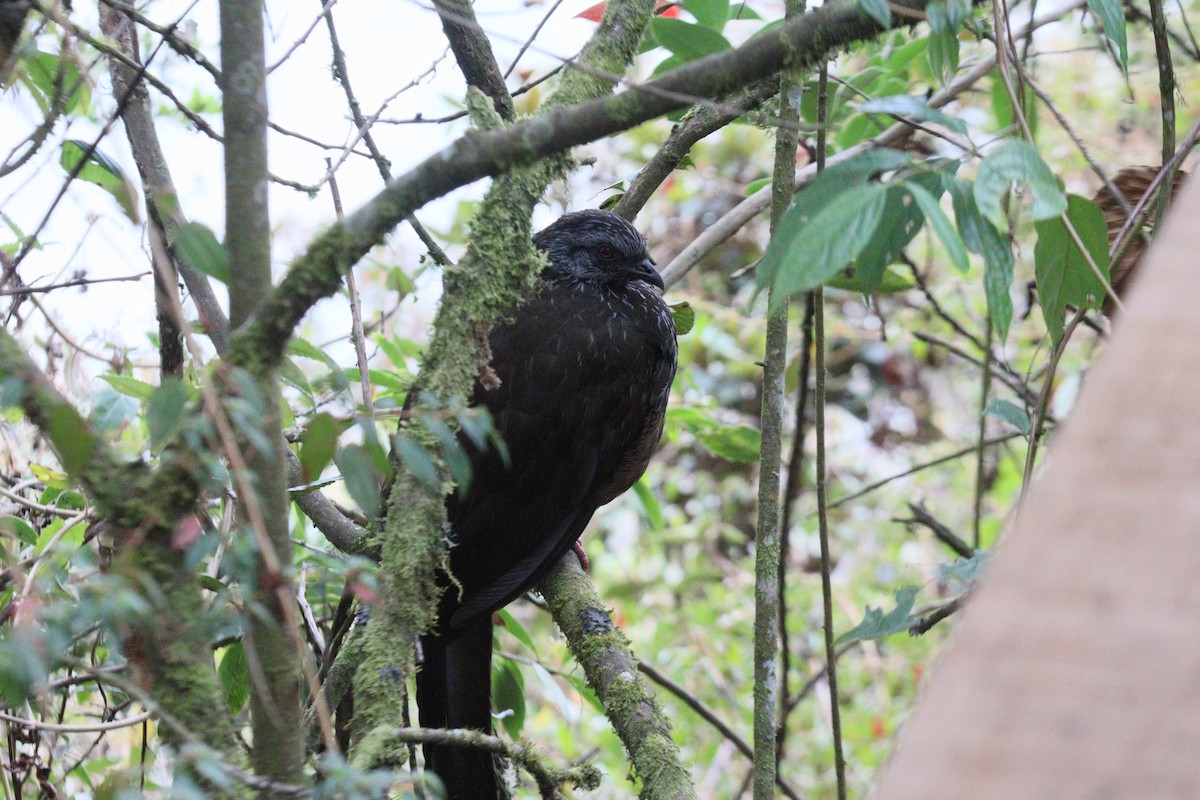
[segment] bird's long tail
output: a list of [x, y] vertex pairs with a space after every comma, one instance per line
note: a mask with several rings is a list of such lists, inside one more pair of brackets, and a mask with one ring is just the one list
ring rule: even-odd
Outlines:
[[[417, 674], [417, 698], [422, 728], [470, 728], [491, 734], [491, 675], [492, 629], [490, 615], [485, 615], [446, 635], [431, 634], [422, 638], [423, 663]], [[499, 796], [498, 764], [492, 754], [480, 749], [426, 743], [424, 747], [426, 770], [436, 773], [447, 790], [447, 800], [493, 800]]]

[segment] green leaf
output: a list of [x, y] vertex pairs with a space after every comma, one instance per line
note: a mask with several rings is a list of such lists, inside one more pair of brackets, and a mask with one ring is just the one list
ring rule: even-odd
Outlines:
[[[1004, 131], [1017, 124], [1017, 118], [1014, 112], [1012, 101], [1002, 76], [998, 68], [994, 68], [989, 74], [990, 82], [990, 96], [991, 106], [997, 130]], [[1025, 85], [1025, 95], [1023, 106], [1025, 120], [1029, 127], [1032, 135], [1036, 138], [1038, 130], [1037, 98], [1031, 87]]]
[[336, 454], [335, 460], [340, 470], [348, 492], [366, 516], [373, 518], [379, 516], [381, 503], [380, 481], [383, 475], [375, 460], [362, 445], [350, 444]]
[[218, 675], [222, 685], [228, 709], [233, 714], [239, 713], [249, 698], [249, 670], [245, 651], [242, 642], [236, 642], [220, 651], [220, 663], [218, 669]]
[[893, 294], [911, 289], [916, 285], [913, 277], [897, 272], [893, 267], [889, 267], [884, 270], [877, 283], [870, 290], [864, 287], [858, 273], [852, 268], [842, 271], [826, 282], [825, 287], [830, 288], [856, 292], [863, 294]]
[[69, 115], [78, 110], [86, 111], [90, 101], [90, 84], [73, 61], [53, 54], [36, 50], [22, 59], [25, 70], [26, 85], [36, 90], [33, 94], [44, 115], [49, 112], [56, 97], [69, 93], [59, 105], [63, 114]]
[[[880, 290], [885, 276], [886, 267], [896, 262], [904, 249], [920, 231], [925, 219], [921, 209], [907, 191], [904, 182], [888, 185], [883, 214], [871, 238], [856, 259], [854, 267], [850, 271], [851, 277], [858, 282], [860, 291], [867, 294]], [[940, 170], [929, 170], [918, 174], [909, 181], [923, 186], [940, 196], [942, 189]]]
[[733, 461], [750, 463], [758, 461], [761, 438], [760, 431], [756, 428], [742, 424], [737, 425], [725, 425], [706, 431], [695, 433], [697, 439], [703, 447], [716, 456]]
[[299, 336], [294, 336], [289, 341], [287, 350], [290, 355], [319, 361], [327, 366], [330, 371], [330, 377], [335, 388], [340, 391], [346, 390], [349, 385], [349, 381], [344, 371], [332, 357], [324, 350], [316, 346]]
[[[886, 207], [887, 188], [879, 183], [869, 183], [844, 191], [815, 215], [792, 240], [786, 250], [776, 247], [773, 239], [763, 260], [767, 262], [774, 260], [779, 264], [770, 271], [778, 272], [774, 284], [774, 298], [776, 303], [796, 292], [811, 290], [821, 285], [855, 259], [871, 239]], [[794, 205], [787, 213], [792, 213], [797, 209]]]
[[977, 549], [970, 558], [958, 558], [948, 564], [939, 564], [937, 571], [937, 580], [939, 584], [948, 584], [952, 579], [960, 581], [969, 586], [973, 584], [984, 571], [990, 559], [990, 552], [983, 549]]
[[51, 410], [47, 435], [54, 447], [67, 473], [78, 476], [87, 466], [95, 446], [95, 439], [82, 418], [75, 409], [67, 405], [61, 404], [54, 406]]
[[1024, 140], [1010, 139], [991, 152], [981, 163], [974, 185], [974, 197], [980, 212], [998, 228], [1005, 228], [1002, 206], [1003, 199], [1015, 181], [1029, 185], [1032, 195], [1031, 216], [1036, 221], [1052, 219], [1067, 211], [1067, 200], [1053, 173], [1035, 149]]
[[194, 222], [186, 222], [181, 225], [173, 247], [173, 252], [188, 266], [228, 285], [231, 280], [229, 260], [227, 251], [211, 230], [202, 224]]
[[658, 42], [674, 55], [686, 62], [696, 60], [720, 52], [732, 49], [731, 44], [719, 33], [707, 27], [672, 18], [656, 17], [650, 22], [650, 28]]
[[893, 591], [897, 606], [886, 614], [879, 608], [866, 607], [863, 622], [838, 637], [836, 644], [865, 640], [880, 639], [907, 630], [909, 626], [909, 619], [919, 587], [914, 585], [908, 585]]
[[753, 181], [747, 184], [744, 191], [747, 196], [753, 195], [766, 186], [768, 186], [773, 182], [772, 178], [768, 177]]
[[1011, 297], [1008, 292], [1012, 281], [1014, 261], [1011, 247], [1006, 237], [981, 215], [970, 184], [948, 173], [943, 173], [943, 180], [951, 196], [959, 232], [968, 250], [983, 255], [985, 264], [984, 281], [985, 295], [995, 331], [1002, 341], [1006, 338], [1013, 312]]
[[118, 165], [96, 148], [85, 157], [91, 144], [78, 140], [67, 140], [61, 147], [60, 164], [68, 174], [74, 173], [79, 179], [99, 186], [115, 198], [128, 218], [135, 223], [140, 222], [136, 189]]
[[1026, 410], [1009, 401], [999, 398], [991, 398], [985, 411], [985, 415], [1005, 421], [1013, 425], [1024, 435], [1028, 435], [1031, 430], [1031, 421]]
[[695, 313], [689, 302], [684, 301], [675, 303], [669, 305], [676, 329], [676, 336], [680, 336], [685, 335], [693, 329], [695, 321]]
[[520, 738], [524, 725], [526, 713], [523, 676], [517, 663], [507, 659], [499, 659], [492, 670], [492, 699], [495, 713], [508, 734], [515, 740]]
[[965, 274], [970, 268], [966, 249], [962, 239], [948, 218], [942, 210], [937, 199], [930, 192], [914, 181], [909, 181], [904, 185], [916, 202], [931, 228], [944, 245], [954, 267], [961, 273]]
[[137, 401], [106, 386], [96, 392], [89, 418], [92, 428], [99, 433], [108, 434], [118, 431], [135, 418], [140, 409], [140, 405]]
[[880, 149], [870, 151], [830, 167], [821, 173], [799, 193], [773, 233], [767, 251], [757, 269], [757, 290], [761, 291], [773, 283], [782, 262], [781, 257], [812, 219], [842, 193], [850, 188], [861, 185], [876, 175], [908, 165], [911, 160], [908, 154], [898, 150]]
[[859, 8], [873, 19], [878, 22], [880, 26], [886, 30], [891, 27], [891, 11], [889, 6], [887, 0], [859, 0]]
[[146, 419], [151, 441], [152, 452], [159, 452], [169, 443], [182, 427], [185, 407], [190, 395], [189, 387], [178, 379], [164, 376], [162, 384], [151, 395], [147, 404]]
[[411, 438], [403, 434], [398, 434], [393, 441], [393, 446], [416, 480], [431, 491], [437, 491], [440, 487], [440, 480], [436, 463], [426, 450]]
[[723, 28], [730, 14], [730, 5], [729, 0], [683, 0], [682, 4], [684, 8], [694, 16], [700, 24], [719, 33]]
[[0, 516], [0, 536], [8, 536], [15, 537], [25, 545], [32, 546], [37, 542], [37, 533], [28, 522], [18, 517], [10, 515]]
[[131, 377], [120, 375], [109, 374], [99, 376], [114, 389], [122, 394], [132, 397], [140, 401], [148, 401], [156, 389], [153, 385]]
[[344, 429], [329, 413], [321, 412], [313, 417], [308, 424], [302, 437], [299, 458], [301, 465], [302, 482], [307, 483], [318, 479], [325, 468], [333, 459], [338, 439]]
[[935, 123], [963, 134], [967, 132], [965, 122], [955, 119], [932, 107], [924, 97], [905, 95], [892, 95], [869, 100], [859, 105], [858, 110], [865, 113], [886, 114], [922, 121]]
[[652, 531], [661, 531], [664, 526], [664, 520], [661, 506], [650, 487], [644, 475], [632, 487], [642, 506]]
[[[1048, 331], [1056, 345], [1063, 335], [1063, 319], [1067, 306], [1100, 308], [1106, 291], [1060, 217], [1035, 223], [1038, 239], [1034, 249], [1035, 274], [1039, 298]], [[1090, 255], [1107, 282], [1109, 275], [1107, 228], [1103, 212], [1088, 199], [1075, 195], [1069, 195], [1066, 217], [1072, 224]]]
[[1117, 46], [1120, 64], [1124, 72], [1128, 74], [1128, 54], [1126, 30], [1126, 18], [1122, 4], [1116, 0], [1087, 0], [1088, 7], [1098, 18], [1102, 23], [1106, 37]]
[[729, 6], [728, 16], [728, 20], [761, 20], [762, 18], [758, 13], [745, 2], [738, 2]]
[[957, 71], [959, 64], [959, 47], [958, 32], [969, 14], [970, 6], [958, 0], [946, 0], [942, 2], [932, 2], [926, 8], [927, 20], [932, 31], [929, 36], [928, 59], [932, 70], [937, 77], [945, 81]]
[[505, 609], [501, 609], [493, 613], [499, 620], [499, 625], [509, 632], [516, 638], [536, 656], [537, 650], [532, 639], [522, 624]]

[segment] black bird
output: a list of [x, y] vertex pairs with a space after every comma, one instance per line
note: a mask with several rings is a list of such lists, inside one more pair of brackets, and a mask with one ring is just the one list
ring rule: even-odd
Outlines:
[[[508, 450], [508, 464], [493, 447], [481, 452], [466, 442], [474, 473], [466, 496], [446, 499], [450, 531], [450, 570], [459, 585], [445, 588], [436, 629], [422, 639], [423, 663], [417, 675], [417, 697], [422, 727], [491, 729], [492, 614], [532, 587], [577, 541], [597, 508], [622, 494], [642, 475], [659, 441], [677, 360], [674, 320], [658, 291], [665, 287], [641, 235], [628, 221], [610, 212], [591, 210], [567, 214], [532, 238], [550, 262], [532, 299], [490, 332], [491, 366], [500, 383], [496, 388], [475, 387], [471, 405], [487, 407]], [[445, 783], [450, 800], [492, 799], [500, 793], [496, 761], [483, 750], [425, 745], [426, 766]]]

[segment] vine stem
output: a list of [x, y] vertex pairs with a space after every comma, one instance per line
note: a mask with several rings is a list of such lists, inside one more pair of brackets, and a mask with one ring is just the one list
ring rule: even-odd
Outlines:
[[[826, 380], [824, 302], [823, 289], [819, 288], [813, 292], [814, 314], [813, 326], [815, 387], [814, 392], [814, 424], [816, 440], [815, 466], [823, 607], [823, 628], [826, 659], [826, 669], [830, 700], [831, 718], [838, 800], [846, 800], [847, 792], [837, 680], [837, 659], [833, 623], [830, 549], [828, 515], [825, 408], [826, 398]], [[817, 172], [825, 168], [826, 140], [826, 123], [828, 107], [828, 64], [821, 66], [818, 83], [818, 103]]]

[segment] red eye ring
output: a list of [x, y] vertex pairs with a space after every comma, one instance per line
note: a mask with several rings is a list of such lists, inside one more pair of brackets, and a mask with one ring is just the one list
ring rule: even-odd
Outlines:
[[598, 248], [597, 252], [601, 259], [608, 260], [612, 260], [616, 255], [614, 248], [608, 245], [603, 245]]

